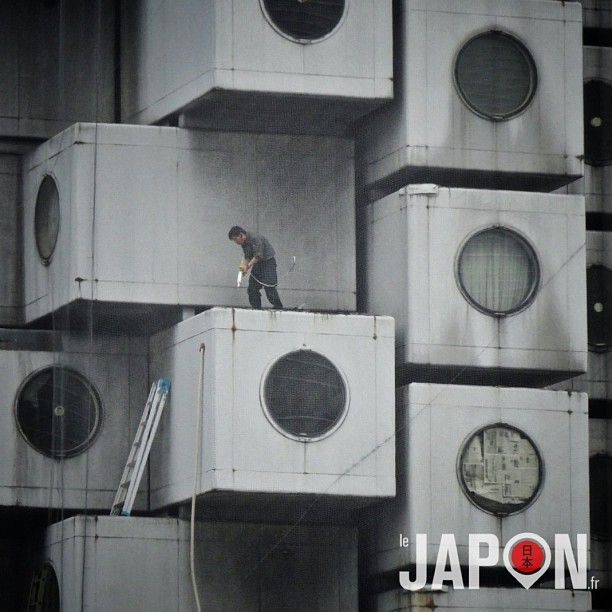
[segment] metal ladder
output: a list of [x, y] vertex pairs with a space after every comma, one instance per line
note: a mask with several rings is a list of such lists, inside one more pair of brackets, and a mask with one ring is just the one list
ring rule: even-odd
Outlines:
[[132, 445], [110, 513], [111, 516], [129, 516], [134, 503], [135, 497], [141, 480], [151, 447], [170, 388], [170, 381], [160, 378], [157, 382], [153, 383]]

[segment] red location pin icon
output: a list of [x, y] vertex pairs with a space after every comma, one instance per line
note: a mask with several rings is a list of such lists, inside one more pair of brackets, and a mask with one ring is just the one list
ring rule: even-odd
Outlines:
[[525, 589], [529, 589], [547, 570], [551, 562], [551, 553], [550, 548], [545, 540], [536, 534], [530, 533], [521, 533], [510, 539], [504, 548], [503, 555], [504, 564], [509, 572]]

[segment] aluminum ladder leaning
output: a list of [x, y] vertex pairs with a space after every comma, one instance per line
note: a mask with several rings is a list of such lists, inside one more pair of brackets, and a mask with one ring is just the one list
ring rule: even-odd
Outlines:
[[121, 479], [110, 513], [111, 516], [129, 516], [131, 512], [153, 441], [170, 388], [170, 381], [162, 378], [152, 384], [148, 398]]

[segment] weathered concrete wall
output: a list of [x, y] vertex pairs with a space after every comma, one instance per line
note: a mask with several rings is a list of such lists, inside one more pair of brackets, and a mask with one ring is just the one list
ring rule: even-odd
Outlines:
[[[1, 403], [2, 409], [0, 413], [3, 460], [0, 464], [0, 505], [43, 508], [86, 509], [110, 509], [148, 393], [147, 376], [147, 350], [145, 341], [127, 337], [112, 337], [100, 338], [45, 332], [6, 330], [2, 336], [4, 350], [0, 351]], [[28, 376], [51, 365], [71, 368], [86, 378], [97, 391], [101, 402], [100, 427], [88, 450], [62, 460], [44, 455], [29, 444], [21, 433], [15, 405], [22, 384]], [[39, 426], [50, 434], [61, 426], [62, 415], [50, 416], [43, 398]], [[59, 394], [62, 388], [57, 380]], [[73, 414], [70, 418], [80, 418]]]
[[[353, 146], [349, 139], [238, 134], [140, 126], [77, 125], [43, 145], [24, 159], [24, 231], [26, 320], [31, 321], [77, 299], [140, 304], [205, 305], [248, 305], [246, 287], [236, 288], [236, 276], [243, 251], [228, 239], [228, 231], [234, 224], [267, 236], [275, 248], [279, 280], [279, 291], [285, 307], [305, 307], [329, 310], [355, 310], [355, 255]], [[33, 225], [37, 193], [44, 176], [52, 176], [58, 187], [60, 204], [60, 228], [56, 250], [48, 267], [41, 263], [34, 240]]]
[[[341, 105], [347, 116], [363, 114], [369, 108], [392, 98], [391, 0], [352, 0], [338, 26], [328, 37], [305, 44], [288, 38], [270, 24], [258, 0], [176, 0], [162, 5], [153, 1], [124, 3], [122, 47], [122, 104], [125, 121], [150, 124], [188, 107], [196, 111], [200, 100], [210, 94], [216, 96], [215, 110], [229, 111], [232, 96], [219, 96], [220, 91], [239, 93], [296, 96], [290, 114], [295, 126], [313, 97], [326, 99], [325, 108], [319, 107], [324, 113], [334, 113], [334, 106]], [[251, 128], [259, 124], [257, 115], [268, 111], [269, 100], [258, 105]], [[235, 108], [234, 120], [244, 119], [246, 99]], [[221, 113], [216, 118], [217, 129], [232, 127], [221, 122], [229, 116]], [[325, 121], [321, 113], [309, 116], [312, 122]], [[211, 109], [207, 108], [200, 121], [205, 120]], [[353, 108], [343, 103], [342, 99], [351, 101]], [[249, 129], [248, 122], [239, 129]]]
[[115, 117], [114, 34], [115, 0], [101, 0], [97, 2], [82, 2], [78, 0], [63, 0], [56, 2], [22, 2], [18, 0], [6, 0], [0, 8], [0, 55], [4, 59], [0, 64], [0, 134], [5, 137], [50, 138], [76, 121], [113, 121]]
[[[510, 3], [501, 0], [479, 1], [454, 0], [451, 4], [444, 0], [405, 0], [395, 16], [396, 89], [393, 102], [364, 119], [357, 134], [360, 177], [367, 190], [362, 197], [370, 201], [410, 183], [431, 182], [452, 186], [548, 191], [581, 177], [583, 167], [581, 6], [574, 2], [516, 0]], [[493, 30], [501, 31], [519, 40], [533, 57], [538, 79], [532, 78], [533, 98], [522, 112], [505, 120], [490, 119], [476, 114], [462, 99], [454, 77], [457, 54], [472, 37]], [[500, 83], [510, 76], [500, 72]]]
[[[387, 317], [225, 309], [215, 308], [180, 323], [172, 329], [154, 336], [151, 342], [151, 376], [169, 378], [172, 382], [169, 413], [162, 423], [152, 453], [151, 487], [153, 507], [162, 507], [187, 501], [191, 495], [195, 440], [201, 343], [206, 344], [206, 363], [203, 383], [202, 440], [199, 493], [232, 492], [237, 507], [248, 494], [264, 493], [280, 495], [309, 494], [319, 498], [349, 496], [346, 505], [373, 502], [395, 494], [393, 339], [393, 322]], [[266, 402], [264, 388], [271, 366], [284, 356], [299, 350], [313, 351], [327, 359], [342, 377], [346, 396], [341, 418], [327, 436], [315, 439], [288, 434], [281, 420], [275, 421]], [[314, 406], [310, 403], [318, 384], [296, 367], [283, 380], [285, 402], [297, 417], [300, 406], [312, 420], [327, 413], [325, 404], [334, 401], [324, 394]]]
[[20, 322], [22, 314], [23, 296], [23, 272], [20, 194], [19, 188], [20, 182], [20, 165], [18, 156], [0, 154], [0, 261], [2, 261], [2, 274], [0, 274], [0, 325], [14, 325]]
[[[352, 612], [357, 609], [357, 545], [355, 528], [197, 522], [195, 533], [195, 568], [199, 597], [203, 610], [257, 612], [264, 610], [291, 610], [295, 612]], [[137, 612], [149, 610], [173, 610], [177, 612], [191, 612], [196, 610], [190, 572], [189, 523], [174, 519], [77, 516], [49, 527], [42, 557], [52, 563], [58, 578], [63, 612], [79, 612], [83, 609], [130, 610]]]
[[[584, 202], [582, 197], [518, 192], [431, 188], [414, 186], [377, 201], [363, 209], [362, 261], [364, 270], [364, 283], [360, 290], [361, 303], [368, 313], [392, 315], [396, 321], [397, 363], [412, 365], [448, 366], [531, 371], [529, 387], [538, 383], [538, 371], [548, 371], [559, 380], [585, 371], [587, 354], [586, 327]], [[507, 315], [481, 311], [466, 299], [457, 267], [460, 254], [467, 240], [481, 230], [500, 227], [509, 229], [526, 241], [533, 250], [538, 277], [534, 281], [532, 297], [521, 310]], [[482, 277], [509, 287], [511, 272], [502, 267], [497, 275], [481, 272]]]

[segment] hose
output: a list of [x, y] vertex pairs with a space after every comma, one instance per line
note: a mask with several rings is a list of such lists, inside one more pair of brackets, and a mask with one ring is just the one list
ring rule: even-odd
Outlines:
[[[274, 288], [278, 286], [278, 282], [274, 284], [267, 284], [259, 280], [251, 271], [251, 275], [257, 283], [258, 283], [264, 287]], [[290, 267], [286, 273], [282, 276], [287, 276], [293, 269], [296, 264], [296, 256], [292, 256], [292, 263]], [[238, 282], [238, 286], [240, 286], [240, 282]]]
[[196, 435], [195, 461], [194, 468], [193, 490], [191, 504], [190, 545], [190, 566], [192, 583], [197, 610], [201, 612], [195, 568], [195, 514], [197, 490], [201, 460], [201, 417], [203, 406], [203, 380], [204, 368], [205, 344], [203, 343], [199, 347], [200, 355], [200, 363], [198, 393], [196, 412], [197, 416]]

